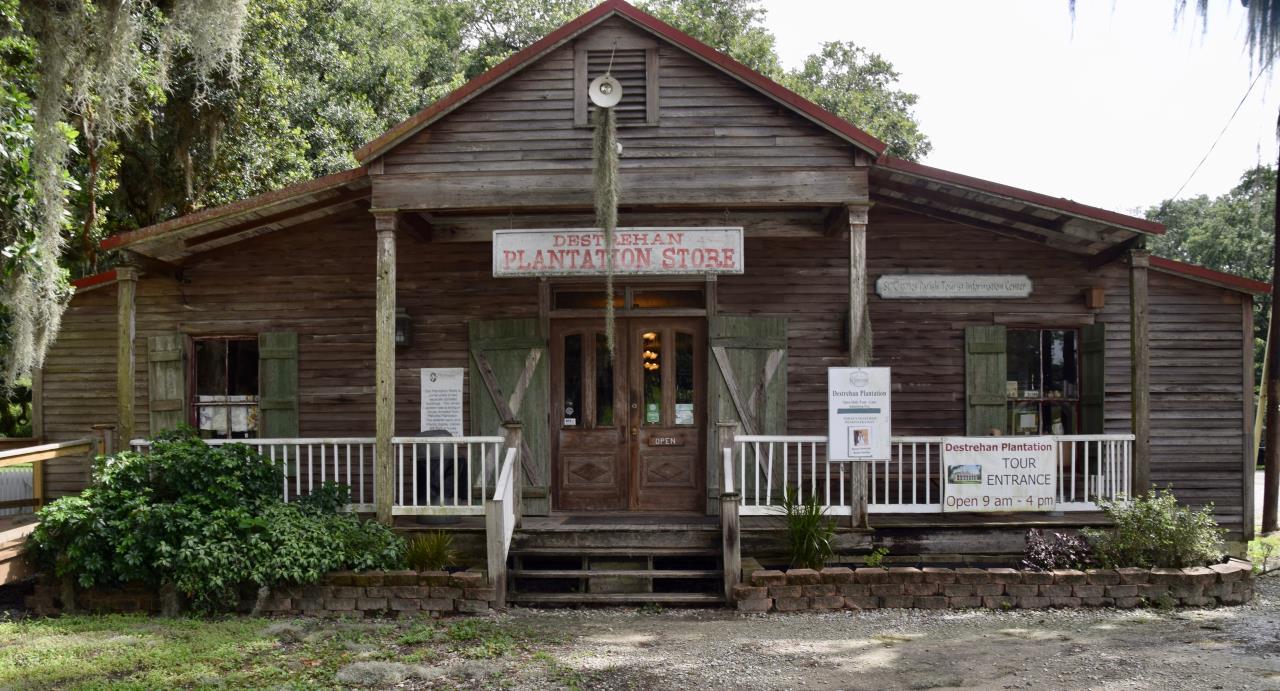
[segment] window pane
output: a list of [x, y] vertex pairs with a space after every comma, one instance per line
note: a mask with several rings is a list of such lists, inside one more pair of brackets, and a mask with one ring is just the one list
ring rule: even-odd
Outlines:
[[610, 427], [614, 425], [614, 373], [613, 362], [609, 356], [605, 334], [595, 334], [595, 399], [596, 427]]
[[637, 290], [633, 294], [633, 307], [637, 309], [669, 309], [680, 308], [703, 309], [706, 305], [703, 291], [699, 289], [695, 290], [668, 289], [664, 290]]
[[661, 412], [663, 397], [661, 365], [662, 361], [661, 353], [663, 345], [658, 332], [649, 331], [642, 334], [642, 352], [643, 382], [642, 386], [644, 403], [643, 414], [643, 424], [648, 425], [656, 425], [661, 424]]
[[564, 337], [564, 353], [563, 372], [564, 384], [563, 399], [564, 403], [563, 418], [563, 427], [569, 427], [578, 426], [582, 411], [582, 336], [578, 334], [571, 334]]
[[1078, 364], [1076, 331], [1070, 330], [1043, 331], [1042, 340], [1043, 369], [1045, 380], [1042, 396], [1046, 398], [1077, 398]]
[[1008, 406], [1009, 416], [1008, 428], [1013, 435], [1035, 435], [1040, 433], [1040, 407], [1038, 403], [1032, 402], [1010, 402]]
[[228, 394], [233, 395], [257, 396], [258, 392], [258, 344], [256, 340], [240, 339], [227, 342], [228, 356]]
[[203, 396], [208, 395], [219, 396], [227, 394], [227, 373], [226, 368], [227, 342], [221, 339], [195, 340], [196, 394]]
[[675, 425], [695, 425], [695, 416], [694, 347], [692, 334], [684, 333], [677, 333], [675, 337], [676, 382]]
[[1043, 407], [1043, 433], [1059, 435], [1065, 434], [1069, 435], [1078, 433], [1076, 422], [1077, 416], [1077, 404], [1073, 402], [1044, 402]]
[[[559, 291], [554, 294], [553, 309], [561, 310], [568, 309], [604, 309], [606, 303], [603, 285], [598, 290], [582, 291]], [[615, 290], [614, 305], [616, 309], [623, 309], [623, 295], [621, 290]]]
[[[1035, 398], [1040, 396], [1040, 357], [1039, 332], [1035, 330], [1012, 330], [1007, 331], [1007, 381], [1016, 383], [1016, 397]], [[1017, 429], [1012, 425], [1009, 429]], [[1010, 386], [1011, 391], [1015, 386]]]

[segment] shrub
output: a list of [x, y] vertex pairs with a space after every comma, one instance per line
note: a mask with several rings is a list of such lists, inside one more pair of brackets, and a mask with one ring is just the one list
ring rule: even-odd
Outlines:
[[786, 533], [790, 555], [790, 565], [794, 568], [804, 568], [821, 569], [834, 553], [833, 539], [835, 532], [835, 523], [825, 516], [825, 510], [813, 495], [802, 501], [797, 500], [794, 490], [789, 489], [784, 492], [783, 503], [785, 511]]
[[884, 560], [889, 554], [889, 548], [882, 546], [875, 548], [869, 553], [863, 557], [863, 563], [866, 568], [886, 568], [884, 565]]
[[434, 531], [423, 535], [417, 536], [408, 542], [405, 553], [405, 560], [409, 568], [420, 571], [439, 571], [452, 564], [457, 557], [453, 549], [453, 537], [445, 531]]
[[1040, 529], [1030, 529], [1027, 533], [1022, 564], [1024, 568], [1042, 571], [1057, 569], [1083, 569], [1089, 564], [1091, 557], [1088, 543], [1081, 537], [1054, 533], [1047, 539]]
[[82, 587], [109, 586], [138, 581], [155, 587], [170, 583], [190, 598], [196, 609], [207, 611], [230, 608], [241, 585], [268, 586], [313, 583], [329, 570], [395, 568], [401, 564], [404, 542], [383, 526], [334, 512], [347, 501], [345, 489], [325, 488], [312, 500], [286, 504], [278, 497], [282, 479], [279, 467], [244, 445], [207, 446], [189, 428], [156, 436], [148, 456], [129, 451], [96, 460], [91, 484], [80, 496], [58, 499], [39, 512], [40, 522], [27, 541], [27, 556], [38, 568], [74, 580]]
[[1181, 568], [1219, 563], [1223, 556], [1226, 530], [1218, 526], [1212, 514], [1213, 506], [1209, 504], [1197, 511], [1179, 504], [1171, 490], [1166, 488], [1128, 501], [1103, 501], [1099, 504], [1114, 524], [1110, 529], [1087, 529], [1082, 532], [1089, 541], [1096, 559], [1103, 567], [1110, 568], [1130, 566], [1147, 568], [1156, 567]]

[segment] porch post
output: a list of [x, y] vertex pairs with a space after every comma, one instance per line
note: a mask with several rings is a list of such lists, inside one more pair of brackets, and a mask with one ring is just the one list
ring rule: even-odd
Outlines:
[[136, 331], [136, 313], [135, 308], [138, 271], [136, 267], [126, 265], [116, 268], [117, 288], [117, 332], [116, 357], [117, 429], [126, 446], [133, 438], [135, 427], [135, 376], [136, 372], [134, 343]]
[[1131, 408], [1132, 432], [1135, 436], [1133, 453], [1132, 492], [1136, 495], [1146, 494], [1150, 487], [1150, 373], [1149, 312], [1148, 283], [1147, 278], [1150, 254], [1144, 249], [1134, 249], [1129, 252], [1130, 266], [1129, 279], [1130, 297], [1131, 393]]
[[391, 525], [395, 481], [394, 474], [392, 438], [394, 434], [395, 406], [395, 355], [394, 332], [396, 292], [396, 211], [392, 209], [374, 209], [374, 213], [377, 235], [376, 268], [375, 357], [375, 437], [374, 502], [378, 521], [386, 525]]
[[[872, 362], [872, 336], [867, 293], [866, 234], [869, 207], [866, 203], [858, 205], [847, 205], [850, 248], [850, 282], [849, 341], [848, 345], [851, 367], [869, 367]], [[862, 462], [850, 463], [850, 480], [851, 528], [869, 528], [866, 503], [867, 473], [866, 464]]]

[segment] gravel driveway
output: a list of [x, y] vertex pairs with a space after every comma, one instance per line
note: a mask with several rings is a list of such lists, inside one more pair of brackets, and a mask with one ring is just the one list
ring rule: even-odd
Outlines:
[[513, 610], [494, 618], [569, 637], [544, 649], [555, 661], [555, 677], [532, 669], [475, 669], [476, 686], [495, 682], [529, 689], [571, 685], [594, 689], [908, 689], [959, 688], [1146, 689], [1280, 689], [1280, 579], [1268, 578], [1259, 583], [1258, 597], [1250, 606], [1175, 612], [1136, 610], [961, 612], [907, 610], [743, 616], [720, 610], [671, 610], [654, 613], [631, 610]]

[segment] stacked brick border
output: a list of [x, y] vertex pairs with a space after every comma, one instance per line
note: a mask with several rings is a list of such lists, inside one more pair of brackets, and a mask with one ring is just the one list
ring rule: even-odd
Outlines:
[[757, 570], [750, 575], [748, 582], [735, 586], [732, 594], [739, 612], [780, 612], [847, 609], [916, 608], [920, 609], [1009, 608], [1035, 609], [1097, 607], [1133, 608], [1145, 605], [1198, 607], [1247, 604], [1253, 597], [1255, 580], [1250, 562], [1235, 559], [1209, 567], [1144, 569], [1138, 568], [1037, 571], [1025, 571], [1008, 568], [848, 568]]
[[[489, 587], [485, 574], [477, 571], [455, 572], [378, 571], [364, 572], [330, 572], [316, 585], [276, 587], [261, 604], [247, 591], [238, 611], [249, 613], [258, 605], [257, 614], [267, 616], [351, 617], [432, 616], [486, 612], [492, 608], [496, 598], [494, 589]], [[97, 613], [137, 612], [156, 613], [160, 611], [160, 597], [154, 590], [136, 585], [110, 590], [78, 590], [75, 595], [77, 609]], [[26, 607], [38, 615], [49, 616], [60, 614], [63, 609], [60, 584], [51, 579], [41, 578], [26, 602]]]

